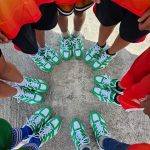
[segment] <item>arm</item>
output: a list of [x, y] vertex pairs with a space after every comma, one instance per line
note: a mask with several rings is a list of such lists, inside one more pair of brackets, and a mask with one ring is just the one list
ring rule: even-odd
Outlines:
[[143, 31], [144, 30], [149, 30], [150, 32], [150, 8], [138, 19], [139, 25], [139, 30]]

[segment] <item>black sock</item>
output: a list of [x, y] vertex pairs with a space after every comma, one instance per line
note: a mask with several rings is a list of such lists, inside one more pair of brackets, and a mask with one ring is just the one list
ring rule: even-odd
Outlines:
[[123, 89], [119, 86], [119, 82], [120, 82], [119, 80], [116, 84], [116, 88], [118, 91], [123, 92], [125, 90]]
[[121, 94], [116, 93], [115, 98], [114, 96], [114, 101], [118, 104], [120, 104], [117, 99], [117, 97]]
[[111, 54], [107, 51], [110, 49], [107, 49], [106, 52], [107, 54], [112, 56], [116, 54], [117, 53]]
[[106, 46], [106, 42], [105, 44], [101, 46], [97, 43], [97, 44], [99, 47], [104, 48]]

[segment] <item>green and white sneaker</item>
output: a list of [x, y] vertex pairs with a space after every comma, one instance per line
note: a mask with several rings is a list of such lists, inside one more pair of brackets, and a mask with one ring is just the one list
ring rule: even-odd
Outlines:
[[104, 120], [101, 115], [97, 112], [91, 112], [90, 117], [90, 122], [94, 132], [96, 139], [98, 145], [100, 150], [103, 150], [102, 146], [99, 144], [99, 141], [101, 137], [110, 137], [110, 134], [109, 134], [107, 126]]
[[40, 53], [44, 56], [51, 62], [56, 65], [60, 64], [61, 61], [58, 55], [51, 47], [46, 44], [45, 47], [46, 48], [41, 48], [39, 49]]
[[35, 64], [39, 67], [39, 69], [45, 72], [51, 72], [53, 70], [53, 66], [52, 65], [44, 56], [39, 53], [41, 52], [39, 52], [35, 55], [31, 56], [31, 58]]
[[47, 83], [42, 80], [29, 77], [24, 77], [25, 82], [22, 84], [16, 83], [16, 85], [27, 88], [31, 90], [32, 90], [43, 93], [48, 91], [49, 88]]
[[20, 101], [20, 100], [27, 103], [32, 104], [38, 104], [43, 102], [44, 100], [44, 98], [41, 94], [34, 91], [32, 91], [23, 87], [17, 87], [21, 89], [21, 91], [16, 95], [12, 97], [16, 98], [18, 101], [19, 103]]
[[32, 133], [36, 133], [41, 127], [41, 125], [42, 127], [44, 123], [45, 124], [48, 120], [51, 115], [52, 111], [50, 107], [46, 106], [48, 107], [45, 107], [41, 108], [32, 115], [27, 121], [23, 127], [27, 126], [34, 132]]
[[116, 89], [117, 85], [117, 83], [120, 81], [117, 79], [112, 79], [110, 76], [106, 75], [96, 75], [94, 78], [94, 83], [97, 85], [103, 86], [109, 88], [110, 88], [116, 92], [120, 94], [123, 92], [119, 91]]
[[107, 51], [103, 51], [100, 55], [99, 58], [98, 58], [93, 62], [91, 66], [93, 71], [95, 71], [100, 70], [105, 68], [109, 63], [116, 55], [117, 54], [113, 55], [110, 55], [105, 52]]
[[97, 58], [102, 52], [103, 51], [107, 50], [109, 46], [107, 45], [103, 48], [101, 48], [97, 43], [93, 45], [94, 46], [90, 48], [86, 53], [84, 57], [84, 61], [87, 63], [89, 63], [93, 61], [93, 59]]
[[76, 59], [81, 59], [83, 55], [84, 45], [83, 43], [81, 33], [78, 37], [74, 37], [73, 33], [71, 36], [72, 38], [72, 44], [73, 50], [73, 54]]
[[87, 136], [87, 135], [83, 126], [80, 120], [78, 119], [73, 119], [72, 123], [71, 124], [70, 130], [71, 134], [71, 136], [75, 144], [76, 150], [80, 150], [84, 147], [86, 147], [90, 148], [89, 146], [90, 140]]
[[116, 95], [117, 93], [112, 90], [105, 87], [100, 86], [98, 87], [94, 87], [92, 90], [93, 95], [97, 97], [100, 101], [108, 103], [112, 103], [116, 105], [120, 105], [115, 101]]
[[71, 37], [69, 36], [68, 38], [64, 38], [62, 35], [60, 43], [60, 54], [62, 58], [62, 59], [67, 60], [69, 60], [71, 58], [72, 54], [72, 46]]
[[59, 131], [61, 127], [62, 122], [60, 117], [58, 116], [56, 117], [54, 117], [51, 119], [46, 123], [42, 126], [37, 134], [35, 134], [36, 137], [40, 137], [39, 138], [41, 142], [40, 148], [41, 146], [42, 148], [43, 143], [44, 144], [53, 138]]

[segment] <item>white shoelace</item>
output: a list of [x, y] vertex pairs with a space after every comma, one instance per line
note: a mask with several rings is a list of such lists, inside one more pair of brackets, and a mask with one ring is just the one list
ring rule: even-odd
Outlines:
[[25, 86], [28, 86], [26, 87], [30, 86], [36, 88], [40, 87], [39, 86], [39, 85], [34, 79], [34, 82], [30, 81], [27, 81], [26, 79]]
[[20, 96], [27, 97], [31, 99], [35, 98], [34, 97], [34, 94], [26, 92], [25, 93], [23, 89], [22, 89], [20, 94], [18, 95]]
[[45, 136], [46, 135], [51, 132], [53, 128], [52, 127], [50, 124], [48, 127], [47, 125], [46, 129], [45, 127], [43, 131], [42, 129], [39, 133], [40, 140], [41, 138], [42, 140]]
[[68, 50], [69, 48], [68, 44], [69, 46], [70, 44], [70, 39], [64, 39], [63, 46], [65, 49], [65, 51], [70, 51]]
[[45, 50], [45, 57], [50, 56], [52, 59], [54, 56], [51, 50], [49, 49], [51, 48], [46, 47]]
[[76, 136], [78, 140], [79, 138], [79, 145], [80, 143], [79, 147], [83, 146], [83, 145], [87, 144], [88, 138], [84, 136], [80, 130], [76, 131]]
[[96, 54], [99, 54], [99, 51], [100, 47], [96, 44], [93, 48], [91, 52], [91, 54], [92, 56]]
[[103, 53], [98, 60], [99, 64], [100, 63], [106, 60], [107, 58], [107, 54], [105, 53]]
[[108, 99], [110, 98], [111, 91], [102, 90], [100, 91], [103, 97], [104, 97], [103, 101], [108, 103], [107, 104], [110, 102], [109, 101]]
[[47, 65], [47, 63], [43, 56], [41, 56], [38, 54], [37, 54], [34, 56], [31, 57], [35, 60], [38, 59], [38, 61], [45, 65], [46, 63]]
[[79, 50], [80, 48], [79, 46], [80, 42], [79, 44], [77, 43], [81, 41], [77, 41], [80, 39], [75, 38], [72, 40], [72, 44], [75, 45], [75, 49], [73, 50]]
[[100, 122], [96, 122], [95, 126], [96, 124], [96, 128], [98, 135], [98, 137], [101, 136], [105, 135], [103, 126], [102, 126]]
[[106, 75], [104, 79], [103, 78], [103, 83], [109, 85], [110, 85], [111, 81], [111, 77]]
[[38, 123], [39, 124], [41, 122], [42, 118], [41, 116], [37, 116], [34, 118], [32, 118], [26, 121], [28, 122], [26, 124], [30, 127], [34, 128], [35, 129]]

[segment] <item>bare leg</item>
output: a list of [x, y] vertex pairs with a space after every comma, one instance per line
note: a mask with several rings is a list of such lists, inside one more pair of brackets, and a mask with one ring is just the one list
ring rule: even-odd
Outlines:
[[0, 98], [4, 98], [11, 97], [17, 94], [17, 89], [12, 87], [11, 86], [7, 84], [2, 81], [0, 81]]
[[0, 77], [1, 79], [10, 81], [20, 83], [23, 81], [23, 76], [21, 74], [14, 65], [8, 62], [6, 62], [3, 56], [3, 54], [0, 58]]
[[115, 41], [111, 47], [108, 51], [109, 54], [114, 54], [124, 48], [131, 43], [124, 40], [118, 35]]
[[36, 38], [38, 43], [40, 47], [40, 48], [44, 48], [45, 46], [45, 31], [41, 30], [35, 30], [36, 34]]
[[83, 25], [85, 21], [86, 15], [86, 13], [84, 12], [75, 12], [74, 19], [74, 35], [77, 36], [78, 36], [79, 32], [80, 32]]
[[58, 18], [58, 24], [62, 33], [64, 32], [68, 32], [68, 16], [63, 15], [59, 13]]
[[106, 44], [106, 42], [110, 35], [113, 31], [116, 25], [112, 26], [106, 26], [100, 25], [99, 30], [99, 35], [98, 42], [99, 46], [102, 46]]

